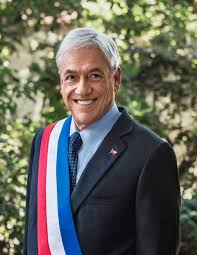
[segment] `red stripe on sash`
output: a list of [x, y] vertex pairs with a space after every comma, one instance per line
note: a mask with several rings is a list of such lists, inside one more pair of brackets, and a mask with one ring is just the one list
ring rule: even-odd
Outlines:
[[51, 255], [51, 254], [48, 241], [47, 228], [46, 207], [46, 174], [47, 164], [48, 146], [50, 135], [52, 130], [56, 123], [53, 123], [45, 128], [43, 134], [40, 149], [39, 167], [38, 178], [38, 192], [37, 196], [38, 206], [37, 214], [38, 212], [37, 221], [38, 241], [38, 255]]

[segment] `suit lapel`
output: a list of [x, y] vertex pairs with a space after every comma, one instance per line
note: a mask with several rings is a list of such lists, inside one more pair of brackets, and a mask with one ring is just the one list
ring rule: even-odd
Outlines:
[[133, 122], [124, 109], [117, 122], [115, 124], [112, 129], [103, 141], [96, 152], [87, 165], [76, 186], [72, 193], [71, 198], [71, 203], [72, 209], [74, 214], [91, 191], [100, 179], [104, 176], [107, 171], [109, 171], [114, 163], [120, 156], [125, 150], [127, 148], [127, 144], [123, 142], [122, 137], [132, 131], [132, 126]]

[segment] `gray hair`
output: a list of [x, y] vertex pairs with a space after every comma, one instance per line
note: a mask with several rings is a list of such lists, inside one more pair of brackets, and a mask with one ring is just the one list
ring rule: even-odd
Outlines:
[[64, 54], [69, 51], [73, 49], [84, 47], [95, 47], [99, 48], [106, 58], [110, 67], [113, 71], [115, 71], [119, 65], [119, 55], [115, 42], [105, 34], [97, 31], [91, 28], [85, 27], [83, 28], [79, 28], [72, 30], [66, 35], [61, 43], [57, 53], [56, 56], [56, 63], [60, 72], [60, 68], [61, 60]]

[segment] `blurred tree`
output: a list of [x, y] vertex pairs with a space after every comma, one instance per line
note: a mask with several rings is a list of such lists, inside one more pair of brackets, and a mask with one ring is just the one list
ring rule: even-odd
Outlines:
[[122, 87], [118, 97], [118, 102], [127, 107], [130, 113], [141, 122], [147, 126], [152, 128], [173, 145], [177, 153], [180, 170], [183, 200], [181, 217], [183, 237], [180, 255], [193, 255], [197, 248], [197, 228], [196, 221], [197, 201], [196, 193], [197, 185], [197, 158], [196, 154], [197, 134], [197, 106], [196, 102], [197, 94], [197, 54], [196, 34], [197, 24], [197, 2], [193, 0], [188, 1], [146, 0], [130, 0], [70, 1], [24, 1], [0, 0], [0, 73], [1, 77], [0, 86], [0, 115], [2, 120], [0, 124], [0, 148], [1, 152], [0, 169], [0, 254], [20, 254], [21, 250], [24, 222], [25, 190], [28, 155], [31, 139], [37, 128], [64, 117], [67, 113], [60, 96], [58, 71], [55, 65], [54, 58], [57, 46], [67, 31], [76, 26], [92, 26], [107, 33], [115, 39], [121, 54], [121, 66], [123, 70]]
[[[0, 254], [21, 254], [21, 249], [23, 237], [25, 206], [25, 191], [28, 160], [28, 155], [31, 141], [37, 127], [51, 122], [55, 119], [64, 116], [66, 112], [60, 99], [58, 84], [59, 83], [58, 72], [55, 66], [54, 57], [54, 51], [58, 42], [66, 32], [75, 24], [77, 19], [81, 16], [81, 10], [80, 1], [23, 1], [0, 0], [0, 73], [1, 77], [0, 84], [0, 114], [1, 118], [0, 127], [0, 148], [1, 152], [0, 167]], [[39, 114], [35, 113], [42, 108], [44, 110]]]

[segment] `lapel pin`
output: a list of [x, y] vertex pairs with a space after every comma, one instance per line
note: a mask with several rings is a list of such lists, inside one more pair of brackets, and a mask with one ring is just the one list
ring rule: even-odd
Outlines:
[[117, 156], [116, 155], [118, 152], [114, 149], [112, 148], [109, 153], [110, 154], [112, 154], [113, 156]]

